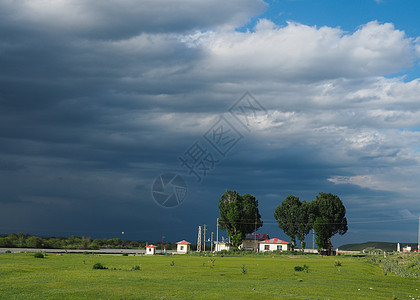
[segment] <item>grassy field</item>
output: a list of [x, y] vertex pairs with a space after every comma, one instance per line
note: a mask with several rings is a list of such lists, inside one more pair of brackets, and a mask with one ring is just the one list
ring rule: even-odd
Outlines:
[[[135, 256], [76, 254], [65, 254], [61, 256], [50, 254], [44, 258], [36, 258], [30, 253], [15, 253], [11, 254], [0, 254], [0, 299], [48, 299], [101, 298], [132, 299], [155, 298], [216, 299], [226, 298], [237, 299], [256, 299], [261, 298], [290, 299], [420, 299], [420, 279], [398, 277], [392, 274], [385, 275], [383, 270], [376, 264], [360, 258], [338, 257], [267, 255], [223, 256], [207, 257], [183, 255], [159, 256]], [[94, 270], [93, 265], [98, 262], [109, 269]], [[308, 266], [308, 271], [295, 271], [294, 266]], [[134, 266], [139, 266], [141, 270], [133, 270]], [[339, 260], [342, 266], [336, 266]]]

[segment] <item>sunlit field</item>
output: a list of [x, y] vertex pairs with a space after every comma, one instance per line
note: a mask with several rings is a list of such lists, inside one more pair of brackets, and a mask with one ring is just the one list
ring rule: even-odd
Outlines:
[[[378, 264], [364, 258], [348, 257], [323, 257], [315, 255], [294, 256], [284, 255], [197, 256], [193, 255], [141, 256], [77, 254], [49, 254], [44, 258], [35, 258], [33, 253], [0, 254], [0, 299], [19, 298], [47, 298], [51, 299], [98, 298], [131, 299], [138, 298], [237, 299], [257, 299], [261, 298], [296, 299], [420, 299], [420, 280], [416, 278], [403, 278], [385, 272]], [[105, 269], [92, 269], [96, 263], [100, 263]]]

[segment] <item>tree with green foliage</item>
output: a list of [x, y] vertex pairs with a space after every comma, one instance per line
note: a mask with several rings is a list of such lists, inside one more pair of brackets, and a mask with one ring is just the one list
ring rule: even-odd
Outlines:
[[297, 229], [297, 238], [299, 239], [301, 246], [302, 251], [304, 251], [306, 245], [305, 240], [305, 239], [307, 235], [313, 227], [313, 223], [311, 219], [312, 206], [310, 202], [303, 201], [301, 206], [299, 208], [298, 222]]
[[43, 239], [40, 238], [35, 236], [32, 236], [27, 239], [26, 240], [25, 245], [26, 243], [26, 247], [33, 248], [41, 248], [43, 245]]
[[316, 200], [311, 202], [312, 210], [312, 214], [311, 218], [315, 221], [313, 226], [316, 237], [317, 235], [316, 242], [318, 248], [331, 249], [331, 237], [338, 233], [338, 234], [343, 235], [347, 232], [348, 228], [347, 224], [347, 220], [345, 216], [346, 212], [344, 205], [339, 197], [330, 193], [324, 193], [320, 192], [316, 197]]
[[247, 234], [251, 233], [262, 226], [261, 216], [258, 209], [258, 201], [254, 196], [247, 194], [241, 195], [235, 191], [228, 190], [224, 193], [219, 201], [219, 214], [220, 212], [219, 224], [221, 229], [226, 229], [232, 244], [236, 247], [240, 245]]
[[296, 236], [298, 236], [299, 230], [299, 224], [301, 216], [301, 212], [300, 208], [302, 204], [299, 198], [289, 194], [275, 210], [274, 217], [278, 223], [278, 227], [282, 229], [286, 235], [290, 237], [292, 244], [292, 249], [296, 248]]

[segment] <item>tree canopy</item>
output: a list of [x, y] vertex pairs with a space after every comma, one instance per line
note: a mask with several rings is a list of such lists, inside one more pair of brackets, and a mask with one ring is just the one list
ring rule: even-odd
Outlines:
[[299, 232], [299, 224], [301, 216], [301, 212], [300, 208], [302, 204], [298, 197], [292, 195], [288, 195], [283, 202], [275, 209], [274, 216], [278, 224], [278, 227], [282, 229], [286, 235], [290, 237], [292, 244], [293, 249], [296, 245], [296, 237]]
[[279, 206], [275, 209], [274, 216], [279, 226], [291, 240], [293, 248], [295, 247], [297, 238], [299, 240], [303, 250], [305, 247], [305, 238], [312, 228], [317, 236], [316, 243], [319, 248], [330, 248], [330, 241], [332, 236], [338, 233], [343, 236], [347, 231], [347, 220], [345, 216], [346, 211], [344, 206], [339, 197], [330, 193], [320, 193], [316, 196], [316, 200], [310, 202], [300, 201], [299, 197], [291, 195], [287, 196]]
[[261, 216], [258, 209], [258, 200], [253, 196], [249, 194], [240, 195], [238, 192], [229, 190], [224, 193], [219, 201], [219, 211], [220, 215], [219, 222], [221, 229], [226, 229], [229, 236], [230, 240], [235, 247], [238, 247], [242, 242], [246, 235], [253, 232], [262, 226]]
[[348, 231], [347, 220], [345, 216], [346, 212], [344, 205], [339, 197], [330, 193], [324, 193], [320, 192], [316, 197], [316, 200], [312, 201], [313, 208], [312, 217], [314, 221], [314, 231], [317, 238], [316, 243], [319, 248], [329, 248], [331, 237], [338, 233], [338, 234], [343, 235]]

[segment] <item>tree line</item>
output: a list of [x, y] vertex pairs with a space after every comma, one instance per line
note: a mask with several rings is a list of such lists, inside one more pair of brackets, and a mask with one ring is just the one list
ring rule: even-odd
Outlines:
[[[286, 235], [290, 237], [293, 250], [296, 246], [296, 241], [299, 240], [301, 245], [302, 251], [305, 247], [305, 238], [312, 229], [317, 237], [315, 241], [318, 249], [332, 249], [331, 237], [338, 233], [342, 235], [346, 233], [348, 229], [345, 208], [340, 198], [336, 195], [320, 192], [312, 202], [300, 201], [299, 197], [292, 195], [287, 196], [276, 208], [274, 212], [274, 217], [276, 220], [279, 228], [283, 230]], [[238, 247], [242, 242], [246, 235], [255, 232], [263, 225], [258, 207], [258, 200], [253, 196], [249, 194], [240, 195], [238, 192], [229, 190], [224, 193], [219, 201], [219, 211], [220, 215], [219, 222], [221, 229], [226, 229], [233, 246]]]
[[[147, 242], [141, 241], [122, 240], [119, 238], [105, 239], [92, 239], [88, 237], [79, 237], [75, 236], [65, 237], [43, 237], [33, 236], [29, 234], [17, 233], [19, 234], [12, 233], [14, 234], [0, 235], [0, 247], [5, 248], [33, 248], [56, 249], [74, 249], [95, 250], [108, 248], [113, 249], [117, 248], [128, 249], [134, 249], [145, 248]], [[165, 242], [163, 247], [168, 250], [172, 250], [176, 249], [176, 244]], [[163, 245], [160, 243], [154, 244], [160, 248]]]

